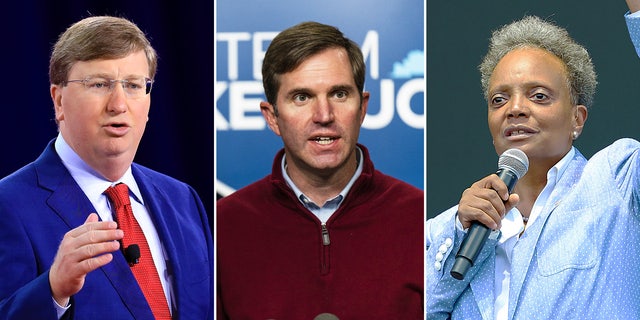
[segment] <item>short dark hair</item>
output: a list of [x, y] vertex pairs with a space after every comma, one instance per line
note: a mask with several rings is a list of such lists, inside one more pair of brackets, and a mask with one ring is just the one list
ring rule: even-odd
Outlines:
[[279, 76], [295, 69], [308, 58], [329, 48], [344, 48], [349, 58], [355, 83], [361, 98], [364, 86], [366, 68], [361, 50], [356, 43], [345, 37], [343, 33], [335, 27], [315, 22], [303, 22], [280, 32], [272, 41], [264, 57], [262, 69], [263, 85], [267, 101], [275, 106], [280, 85]]

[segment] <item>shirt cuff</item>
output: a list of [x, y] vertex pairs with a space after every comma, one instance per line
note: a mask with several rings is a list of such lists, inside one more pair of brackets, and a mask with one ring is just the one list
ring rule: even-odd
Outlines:
[[70, 307], [71, 305], [69, 299], [69, 302], [66, 307], [65, 305], [64, 307], [59, 305], [56, 300], [52, 297], [53, 302], [57, 313], [57, 317], [59, 320]]
[[460, 232], [467, 234], [466, 233], [468, 230], [468, 228], [466, 229], [465, 230], [462, 224], [459, 219], [458, 215], [456, 213], [455, 223], [456, 227], [456, 229], [459, 233]]

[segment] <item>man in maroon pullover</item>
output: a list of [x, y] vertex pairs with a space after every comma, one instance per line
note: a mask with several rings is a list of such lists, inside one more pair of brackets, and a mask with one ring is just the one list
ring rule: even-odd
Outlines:
[[367, 108], [370, 93], [364, 91], [365, 66], [362, 53], [356, 44], [334, 27], [308, 21], [287, 29], [274, 38], [265, 55], [262, 69], [264, 90], [268, 101], [259, 105], [269, 127], [283, 140], [284, 148], [276, 155], [270, 175], [222, 199], [217, 202], [217, 319], [342, 319], [423, 319], [423, 255], [424, 191], [375, 170], [366, 148], [357, 141]]

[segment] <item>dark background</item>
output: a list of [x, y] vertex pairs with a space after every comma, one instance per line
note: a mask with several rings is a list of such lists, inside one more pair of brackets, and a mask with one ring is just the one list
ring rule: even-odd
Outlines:
[[94, 15], [112, 15], [131, 19], [147, 35], [159, 56], [158, 69], [152, 93], [149, 120], [135, 160], [139, 163], [188, 183], [198, 192], [210, 216], [213, 209], [213, 1], [182, 1], [177, 4], [171, 2], [123, 1], [13, 1], [4, 5], [0, 24], [3, 34], [0, 55], [2, 66], [0, 107], [5, 129], [0, 142], [0, 178], [5, 176], [37, 158], [50, 140], [56, 137], [57, 133], [52, 102], [49, 94], [48, 63], [51, 49], [59, 34], [76, 21]]
[[599, 82], [593, 106], [589, 111], [587, 122], [583, 133], [574, 145], [588, 158], [596, 152], [621, 137], [640, 138], [640, 61], [631, 42], [623, 15], [628, 9], [624, 0], [604, 1], [595, 0], [541, 1], [504, 0], [476, 1], [461, 1], [427, 0], [427, 114], [426, 142], [427, 146], [426, 176], [427, 218], [432, 217], [456, 204], [465, 188], [481, 178], [496, 170], [498, 156], [493, 148], [487, 125], [486, 107], [480, 84], [480, 74], [477, 68], [486, 52], [492, 30], [530, 14], [554, 21], [560, 26], [566, 28], [574, 39], [587, 48], [594, 62]]

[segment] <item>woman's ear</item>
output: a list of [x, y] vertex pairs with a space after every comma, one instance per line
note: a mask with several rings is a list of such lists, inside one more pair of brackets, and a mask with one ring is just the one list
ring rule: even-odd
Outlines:
[[572, 134], [572, 136], [573, 140], [577, 139], [581, 134], [588, 116], [588, 110], [586, 106], [582, 105], [576, 105], [576, 113], [574, 119], [574, 128]]

